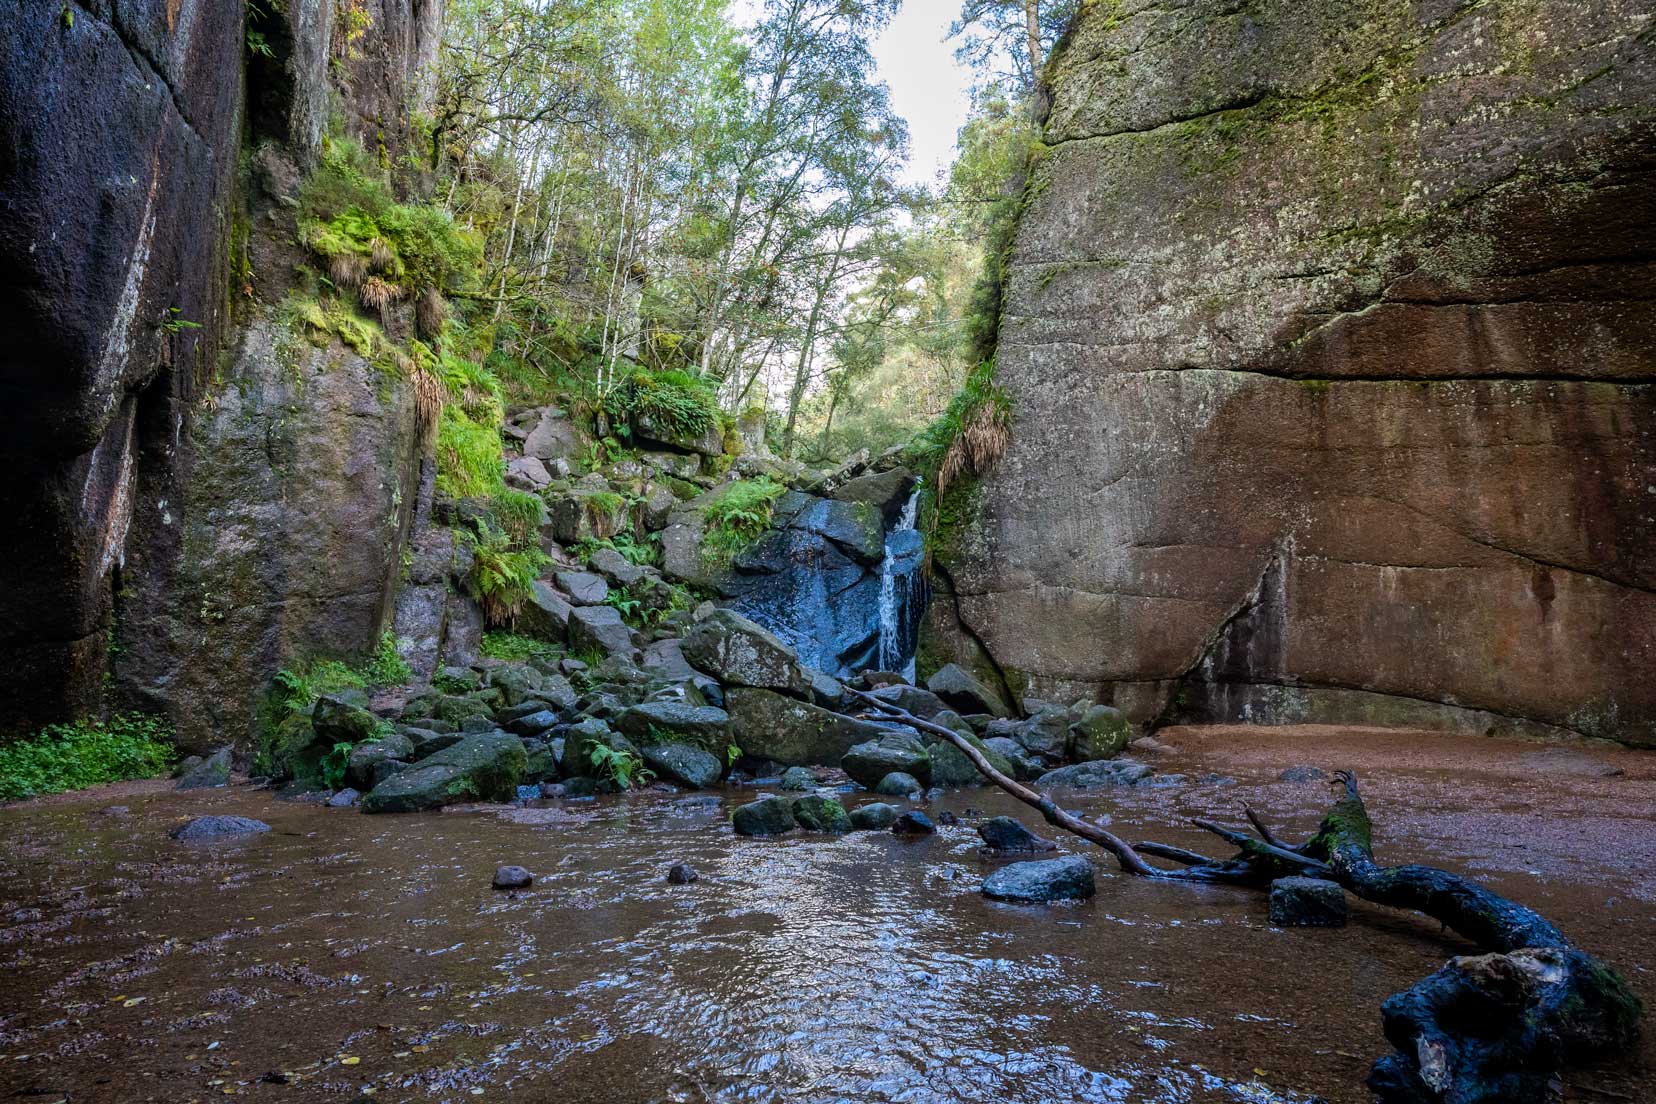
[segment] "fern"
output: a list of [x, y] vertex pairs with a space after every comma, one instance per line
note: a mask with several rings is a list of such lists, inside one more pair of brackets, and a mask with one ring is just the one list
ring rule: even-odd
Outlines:
[[654, 772], [645, 767], [639, 757], [623, 749], [615, 749], [602, 744], [593, 744], [589, 751], [589, 765], [597, 778], [612, 785], [619, 790], [629, 790], [636, 784], [646, 784], [654, 779]]

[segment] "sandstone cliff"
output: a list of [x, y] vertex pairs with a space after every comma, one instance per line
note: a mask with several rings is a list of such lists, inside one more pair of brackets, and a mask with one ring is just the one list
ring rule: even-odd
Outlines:
[[8, 519], [0, 557], [0, 732], [97, 710], [99, 704], [159, 706], [177, 722], [184, 746], [213, 746], [251, 731], [256, 697], [284, 658], [309, 651], [347, 653], [367, 649], [387, 624], [419, 479], [420, 444], [410, 396], [337, 341], [316, 349], [275, 321], [294, 258], [290, 191], [315, 161], [329, 120], [371, 148], [398, 153], [407, 109], [425, 94], [441, 28], [442, 0], [293, 0], [245, 8], [218, 0], [18, 4], [0, 23], [0, 313], [8, 339], [0, 357], [0, 512]]
[[1376, 0], [1099, 0], [1085, 7], [1047, 72], [1054, 102], [1010, 261], [996, 372], [1016, 404], [1013, 451], [962, 507], [968, 520], [944, 562], [960, 618], [931, 649], [973, 651], [1025, 694], [1112, 700], [1136, 719], [1369, 720], [1452, 725], [1482, 731], [1567, 732], [1656, 744], [1656, 391], [1656, 5], [1647, 0], [1427, 0], [1405, 5]]

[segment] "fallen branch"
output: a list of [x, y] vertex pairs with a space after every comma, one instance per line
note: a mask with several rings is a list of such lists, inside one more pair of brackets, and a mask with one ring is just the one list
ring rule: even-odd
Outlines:
[[[1107, 849], [1127, 873], [1167, 881], [1215, 881], [1263, 886], [1286, 874], [1306, 874], [1332, 880], [1362, 900], [1428, 915], [1490, 953], [1458, 957], [1408, 990], [1386, 999], [1382, 1009], [1384, 1031], [1397, 1052], [1376, 1061], [1367, 1082], [1385, 1104], [1544, 1104], [1560, 1067], [1626, 1049], [1636, 1036], [1642, 1006], [1621, 975], [1572, 945], [1545, 917], [1456, 874], [1423, 865], [1380, 866], [1372, 856], [1373, 827], [1352, 772], [1336, 771], [1335, 781], [1343, 790], [1311, 839], [1297, 847], [1281, 841], [1249, 806], [1243, 810], [1257, 837], [1198, 818], [1193, 824], [1237, 846], [1236, 857], [1220, 861], [1180, 847], [1149, 842], [1133, 847], [1111, 833], [1059, 809], [1049, 797], [1004, 775], [964, 736], [849, 686], [846, 691], [885, 718], [950, 741], [991, 783], [1038, 811], [1048, 823]], [[1160, 870], [1146, 863], [1144, 854], [1183, 864], [1180, 870]]]

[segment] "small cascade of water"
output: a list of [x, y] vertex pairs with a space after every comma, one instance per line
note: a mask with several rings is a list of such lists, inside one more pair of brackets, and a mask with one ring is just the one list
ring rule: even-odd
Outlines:
[[915, 528], [921, 488], [917, 484], [896, 523], [886, 537], [884, 559], [882, 563], [878, 607], [879, 628], [877, 657], [878, 669], [899, 672], [912, 681], [915, 672], [913, 651], [915, 620], [920, 604], [916, 591], [923, 583], [920, 570], [899, 571], [899, 561], [913, 556], [913, 538], [902, 538], [898, 534], [911, 533]]

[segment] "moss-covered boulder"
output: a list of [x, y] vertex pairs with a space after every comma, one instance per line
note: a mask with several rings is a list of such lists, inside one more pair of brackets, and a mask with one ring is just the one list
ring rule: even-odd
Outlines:
[[771, 691], [748, 688], [733, 688], [726, 690], [726, 708], [731, 720], [731, 740], [749, 757], [790, 765], [835, 764], [855, 745], [875, 739], [889, 730], [880, 726], [844, 716]]
[[621, 717], [617, 725], [621, 732], [641, 745], [654, 741], [679, 741], [689, 743], [711, 752], [722, 753], [728, 744], [730, 717], [725, 710], [678, 700], [659, 700], [646, 702], [628, 709]]
[[1132, 737], [1132, 725], [1120, 711], [1108, 705], [1092, 705], [1069, 728], [1069, 752], [1071, 758], [1078, 762], [1112, 758], [1125, 750]]
[[848, 814], [839, 801], [825, 796], [812, 794], [794, 798], [791, 804], [791, 812], [797, 824], [804, 830], [840, 834], [851, 831], [852, 827]]
[[463, 801], [511, 801], [523, 779], [528, 757], [522, 740], [501, 732], [472, 735], [377, 784], [363, 800], [364, 813], [396, 813], [428, 810]]
[[790, 801], [786, 798], [773, 796], [739, 806], [732, 813], [732, 826], [737, 835], [765, 837], [783, 835], [797, 826]]

